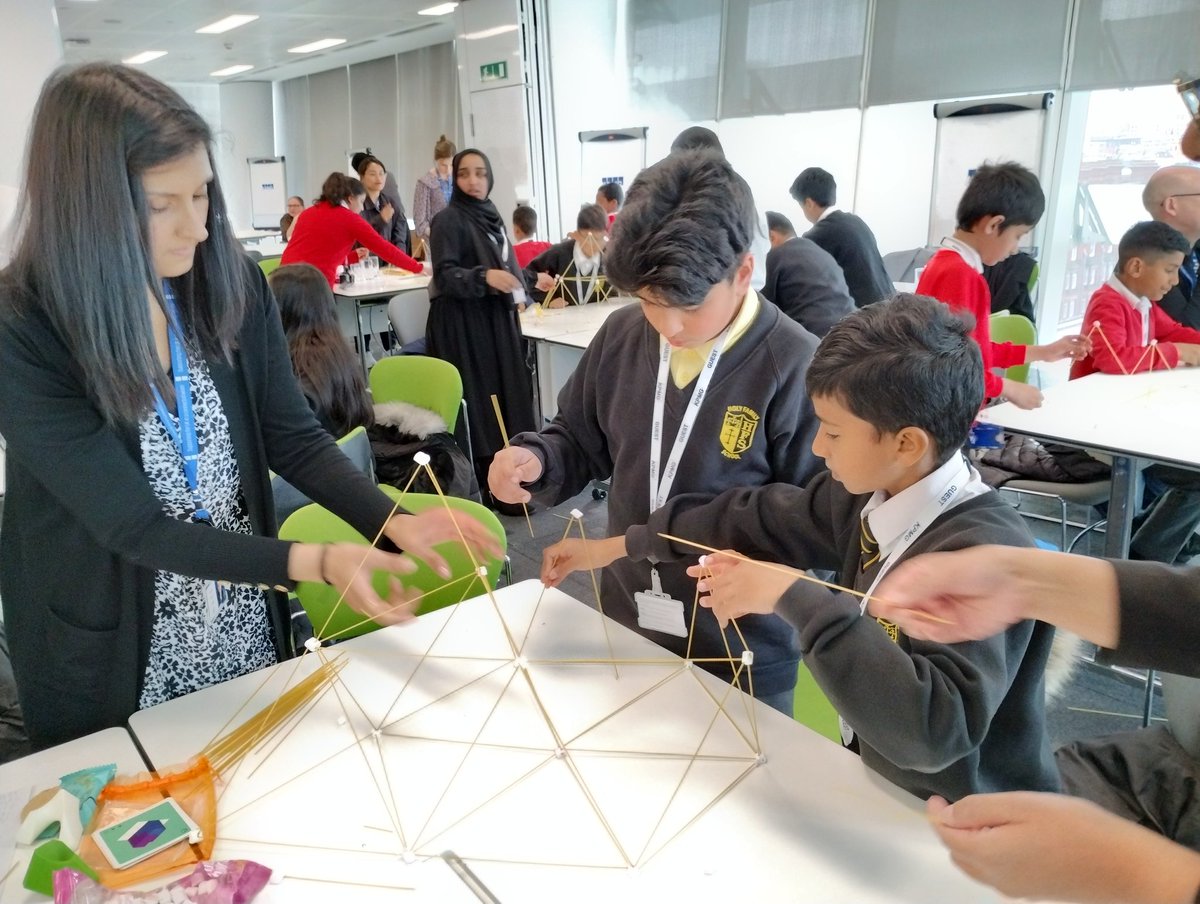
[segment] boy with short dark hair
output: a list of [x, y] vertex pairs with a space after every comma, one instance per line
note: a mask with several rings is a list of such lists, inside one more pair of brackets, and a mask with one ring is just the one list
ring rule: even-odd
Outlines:
[[[1118, 244], [1118, 260], [1113, 276], [1091, 296], [1084, 317], [1084, 330], [1093, 332], [1090, 354], [1072, 365], [1071, 379], [1094, 373], [1129, 374], [1200, 364], [1200, 331], [1179, 324], [1161, 309], [1158, 301], [1178, 283], [1180, 265], [1192, 249], [1186, 237], [1163, 222], [1147, 221], [1133, 225]], [[1162, 465], [1152, 465], [1142, 475], [1163, 490], [1147, 512], [1130, 540], [1129, 558], [1174, 563], [1200, 522], [1200, 473]]]
[[1200, 364], [1200, 331], [1180, 325], [1159, 308], [1158, 301], [1178, 283], [1180, 266], [1191, 248], [1186, 238], [1174, 228], [1158, 221], [1145, 221], [1134, 225], [1121, 238], [1118, 247], [1118, 259], [1113, 275], [1090, 298], [1084, 318], [1084, 332], [1093, 332], [1091, 353], [1075, 362], [1070, 370], [1072, 379], [1096, 372], [1124, 374]]
[[830, 255], [843, 271], [845, 281], [856, 306], [862, 307], [892, 295], [894, 288], [885, 268], [874, 234], [860, 217], [836, 207], [836, 183], [831, 173], [819, 167], [809, 167], [799, 174], [790, 188], [790, 193], [813, 228], [803, 235]]
[[576, 230], [570, 233], [565, 241], [550, 246], [529, 262], [525, 269], [525, 278], [535, 302], [542, 303], [548, 296], [553, 295], [549, 307], [562, 307], [606, 300], [608, 293], [604, 272], [603, 252], [607, 242], [606, 219], [602, 208], [595, 204], [582, 205], [577, 217]]
[[972, 335], [983, 353], [985, 398], [1005, 398], [1026, 409], [1039, 407], [1043, 396], [1037, 387], [1001, 377], [992, 370], [1038, 361], [1053, 361], [1069, 357], [1077, 359], [1086, 354], [1088, 343], [1083, 336], [1068, 336], [1048, 345], [1030, 346], [991, 342], [990, 333], [991, 295], [982, 273], [984, 265], [993, 265], [1015, 253], [1020, 239], [1033, 229], [1045, 209], [1045, 198], [1036, 176], [1024, 167], [1012, 162], [980, 165], [971, 179], [957, 207], [957, 225], [953, 236], [943, 240], [943, 247], [928, 261], [916, 288], [918, 294], [930, 296], [974, 317], [975, 325]]
[[678, 495], [625, 536], [630, 557], [671, 562], [696, 554], [694, 548], [662, 539], [660, 532], [797, 568], [835, 569], [850, 592], [829, 590], [779, 566], [768, 568], [727, 553], [706, 556], [690, 570], [719, 620], [775, 612], [797, 630], [805, 664], [855, 734], [864, 763], [922, 799], [936, 793], [952, 801], [973, 792], [1011, 789], [1056, 790], [1059, 784], [1044, 725], [1044, 669], [1054, 628], [1026, 620], [987, 640], [949, 645], [915, 640], [888, 623], [861, 616], [864, 599], [892, 566], [919, 553], [991, 544], [1027, 547], [1034, 543], [1020, 516], [984, 483], [960, 451], [982, 399], [982, 360], [964, 319], [930, 298], [902, 295], [854, 312], [828, 332], [809, 367], [807, 383], [820, 424], [812, 449], [829, 467], [803, 488], [775, 485], [729, 490], [716, 499]]
[[595, 203], [603, 209], [606, 215], [606, 231], [610, 231], [613, 223], [624, 202], [624, 190], [621, 184], [617, 182], [605, 182], [600, 185], [596, 192]]
[[[689, 654], [687, 637], [694, 601], [694, 585], [682, 564], [651, 565], [622, 558], [625, 532], [678, 493], [711, 498], [731, 487], [776, 482], [804, 484], [818, 469], [809, 449], [815, 423], [803, 378], [817, 340], [749, 287], [754, 262], [749, 250], [757, 219], [750, 188], [723, 158], [710, 152], [678, 152], [644, 170], [630, 188], [606, 255], [608, 278], [642, 302], [613, 312], [593, 340], [559, 397], [559, 413], [545, 431], [518, 435], [493, 461], [488, 481], [495, 498], [514, 503], [531, 500], [552, 506], [573, 497], [594, 478], [613, 478], [608, 500], [609, 538], [587, 545], [576, 539], [553, 545], [544, 553], [542, 578], [553, 586], [575, 569], [602, 567], [601, 595], [605, 613], [680, 655], [688, 655], [727, 681], [733, 677], [731, 666], [706, 661], [739, 656], [743, 647], [733, 630], [724, 635], [713, 618], [698, 618]], [[773, 615], [748, 618], [741, 628], [755, 655], [754, 692], [760, 699], [790, 714], [799, 656], [792, 628]]]
[[761, 294], [776, 304], [787, 314], [819, 338], [824, 336], [833, 324], [853, 310], [855, 306], [838, 263], [824, 250], [806, 237], [797, 236], [790, 221], [777, 211], [767, 211], [766, 217], [771, 248], [766, 257], [766, 277]]
[[538, 220], [536, 211], [528, 205], [519, 205], [514, 209], [512, 220], [514, 241], [513, 246], [514, 254], [519, 267], [524, 268], [538, 255], [551, 247], [549, 242], [536, 240]]

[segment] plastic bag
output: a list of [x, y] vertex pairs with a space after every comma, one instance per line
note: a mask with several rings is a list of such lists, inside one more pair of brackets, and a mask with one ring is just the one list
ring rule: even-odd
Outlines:
[[[102, 884], [111, 888], [119, 888], [148, 881], [210, 858], [213, 850], [217, 817], [213, 771], [207, 759], [200, 755], [181, 768], [161, 773], [141, 773], [132, 777], [119, 777], [105, 787], [99, 797], [96, 813], [86, 829], [79, 851], [81, 857], [98, 875]], [[144, 860], [120, 870], [114, 869], [92, 838], [92, 833], [125, 819], [166, 799], [172, 797], [202, 831], [199, 843], [181, 842], [161, 850]]]
[[115, 891], [105, 888], [78, 871], [67, 869], [57, 871], [54, 876], [54, 904], [152, 904], [184, 902], [188, 904], [244, 904], [251, 901], [269, 881], [272, 870], [252, 861], [234, 860], [204, 862], [197, 865], [191, 874], [156, 891], [142, 892]]

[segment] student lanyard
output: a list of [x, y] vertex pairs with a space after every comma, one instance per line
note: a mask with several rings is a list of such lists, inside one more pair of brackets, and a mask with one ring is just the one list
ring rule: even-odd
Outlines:
[[488, 232], [488, 237], [499, 250], [502, 264], [507, 265], [509, 254], [509, 245], [508, 238], [506, 233], [501, 233], [500, 238]]
[[[650, 512], [654, 512], [667, 501], [686, 445], [723, 351], [730, 330], [728, 326], [718, 337], [698, 378], [692, 395], [680, 424], [670, 453], [660, 476], [660, 466], [667, 385], [670, 374], [671, 347], [664, 337], [660, 337], [660, 361], [656, 384], [651, 435], [649, 468]], [[657, 569], [651, 568], [652, 588], [657, 594], [661, 592]]]
[[921, 508], [911, 524], [901, 535], [899, 540], [882, 563], [875, 577], [862, 600], [859, 614], [865, 614], [869, 599], [883, 577], [894, 563], [900, 560], [906, 551], [913, 545], [923, 532], [941, 513], [950, 508], [971, 480], [971, 470], [965, 458], [959, 454], [959, 464], [940, 485], [930, 488], [930, 498]]
[[193, 405], [189, 367], [179, 324], [178, 314], [173, 294], [164, 285], [164, 295], [168, 317], [168, 336], [179, 426], [177, 430], [168, 409], [156, 385], [151, 385], [157, 416], [181, 456], [185, 477], [192, 495], [193, 510], [192, 517], [193, 521], [213, 526], [213, 520], [200, 495], [198, 482], [199, 452]]

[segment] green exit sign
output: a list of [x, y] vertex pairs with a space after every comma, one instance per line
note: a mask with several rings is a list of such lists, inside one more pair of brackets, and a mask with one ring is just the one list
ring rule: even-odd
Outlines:
[[480, 78], [481, 82], [485, 82], [501, 80], [506, 80], [508, 77], [506, 60], [480, 65]]

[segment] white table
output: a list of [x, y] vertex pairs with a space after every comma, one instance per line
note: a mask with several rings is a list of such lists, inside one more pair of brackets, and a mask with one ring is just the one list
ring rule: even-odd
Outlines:
[[[559, 592], [528, 581], [486, 596], [348, 642], [328, 651], [346, 657], [341, 687], [322, 696], [288, 732], [249, 755], [221, 793], [216, 856], [255, 858], [285, 875], [263, 901], [450, 901], [440, 852], [454, 849], [500, 902], [718, 901], [988, 902], [1000, 899], [955, 870], [923, 815], [921, 803], [868, 771], [860, 759]], [[261, 687], [239, 720], [277, 696], [288, 678], [313, 668], [312, 656], [136, 713], [130, 725], [153, 762], [176, 762], [197, 751]], [[515, 659], [498, 613], [502, 612], [521, 655]], [[712, 702], [729, 691], [725, 716]]]
[[520, 318], [523, 335], [534, 343], [538, 408], [542, 423], [551, 420], [557, 412], [557, 401], [559, 393], [575, 369], [585, 350], [608, 317], [617, 310], [636, 301], [633, 297], [614, 296], [605, 301], [579, 306], [545, 309], [536, 304], [523, 312]]
[[[62, 776], [88, 767], [115, 763], [119, 774], [133, 774], [148, 768], [125, 728], [112, 728], [0, 765], [0, 795], [18, 791], [25, 793], [26, 801], [32, 792], [57, 785]], [[24, 888], [23, 881], [34, 846], [18, 846], [14, 860], [15, 865], [5, 882], [0, 883], [0, 899], [7, 904], [45, 903], [47, 899]], [[0, 870], [1, 876], [10, 866], [4, 857], [0, 858], [5, 864]]]
[[1160, 463], [1200, 470], [1200, 429], [1194, 421], [1200, 398], [1200, 369], [1178, 369], [1128, 375], [1094, 374], [1045, 390], [1043, 407], [1025, 411], [1008, 402], [983, 410], [979, 419], [1018, 434], [1107, 453], [1113, 457], [1111, 493], [1105, 551], [1109, 557], [1123, 558], [1127, 555], [1131, 520], [1138, 507], [1134, 496], [1139, 462]]
[[360, 313], [364, 310], [387, 304], [393, 296], [427, 289], [431, 279], [430, 275], [420, 274], [400, 276], [381, 273], [377, 278], [348, 284], [336, 284], [333, 288], [335, 300], [339, 302], [338, 311], [344, 334], [357, 339], [358, 351], [365, 378], [367, 373], [365, 336], [362, 327]]

